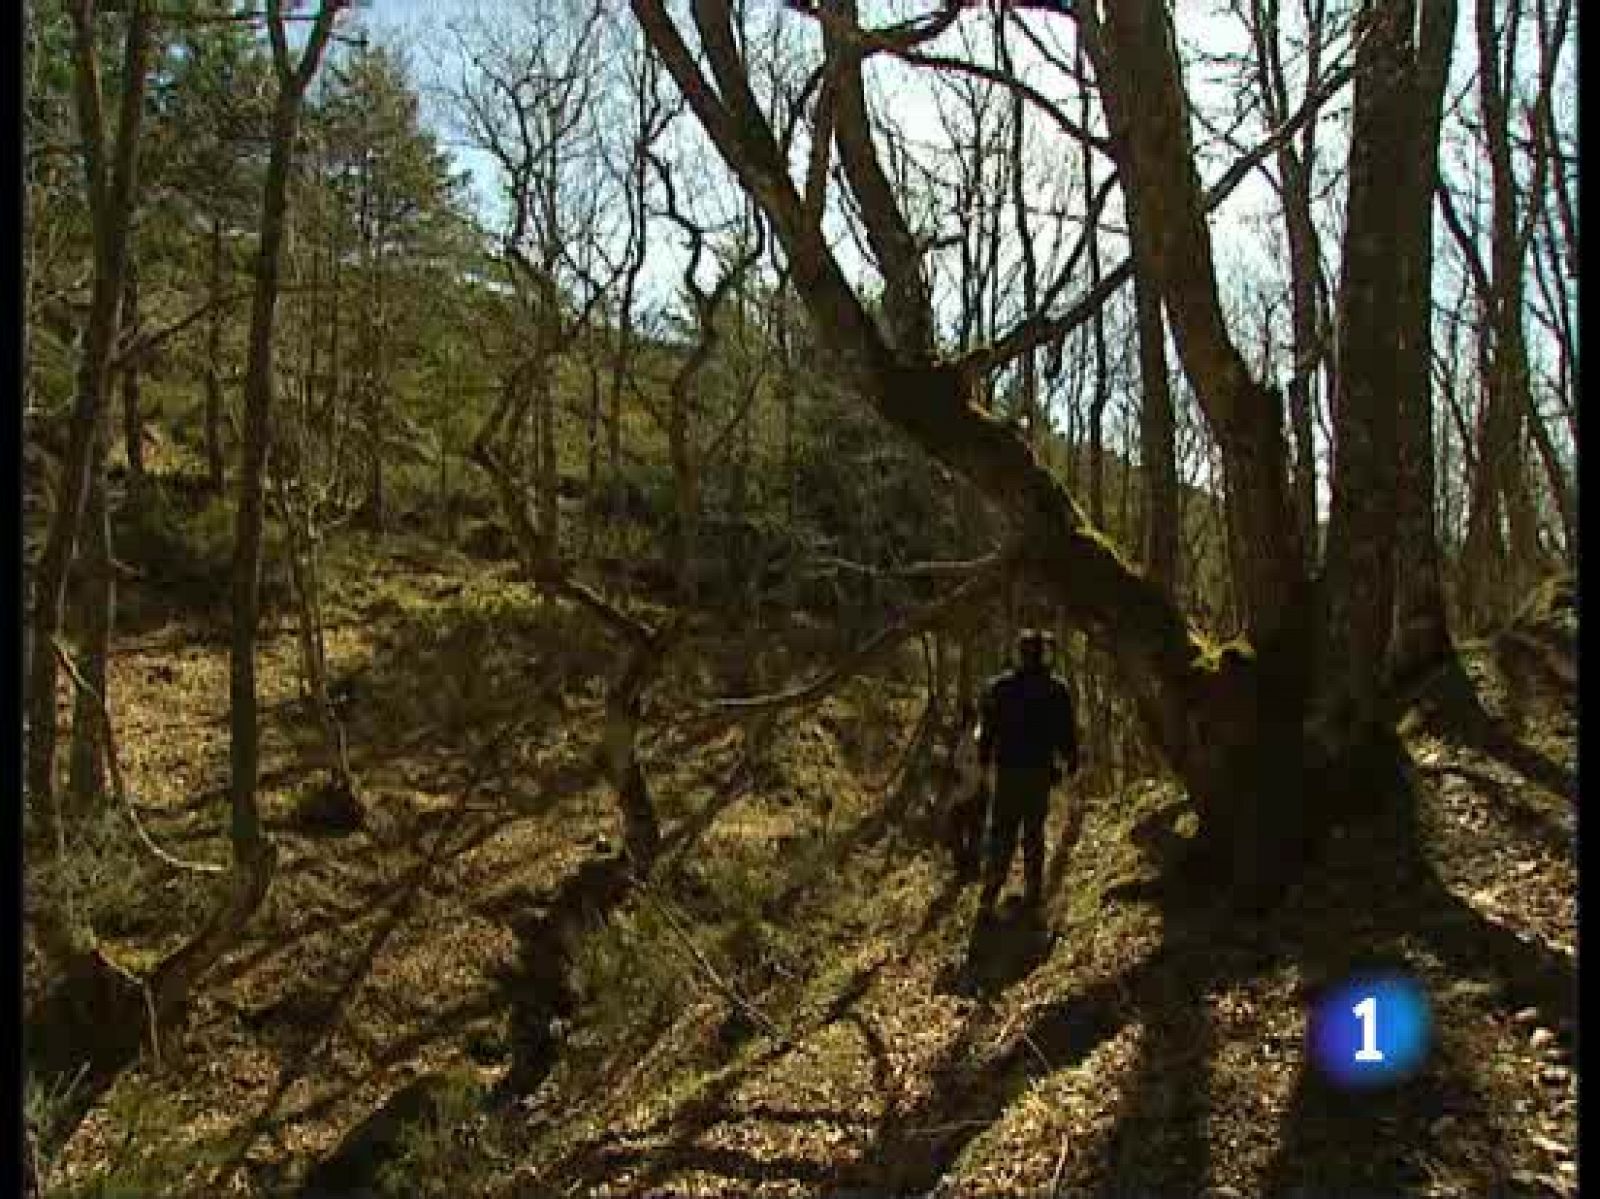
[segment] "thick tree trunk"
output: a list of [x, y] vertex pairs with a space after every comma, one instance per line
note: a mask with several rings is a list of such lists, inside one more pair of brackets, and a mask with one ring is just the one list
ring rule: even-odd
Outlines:
[[1418, 0], [1421, 10], [1410, 101], [1414, 142], [1403, 164], [1408, 174], [1390, 182], [1390, 201], [1394, 207], [1401, 272], [1399, 321], [1404, 332], [1397, 348], [1395, 396], [1399, 415], [1397, 517], [1394, 542], [1396, 575], [1395, 618], [1387, 673], [1391, 683], [1407, 679], [1418, 669], [1454, 651], [1448, 623], [1436, 510], [1434, 411], [1431, 388], [1432, 364], [1433, 216], [1442, 103], [1449, 68], [1456, 21], [1456, 0]]
[[1148, 250], [1151, 277], [1158, 283], [1180, 359], [1222, 451], [1229, 518], [1247, 629], [1258, 651], [1267, 649], [1305, 599], [1304, 557], [1289, 487], [1281, 401], [1272, 389], [1253, 379], [1227, 331], [1217, 292], [1203, 198], [1190, 145], [1188, 112], [1169, 13], [1159, 0], [1130, 0], [1106, 5], [1102, 18], [1085, 9], [1083, 35], [1099, 80], [1125, 191], [1137, 196], [1129, 211], [1135, 234]]
[[93, 472], [93, 449], [109, 383], [136, 188], [151, 23], [146, 4], [135, 0], [128, 24], [122, 73], [124, 82], [113, 162], [108, 165], [92, 14], [82, 5], [69, 6], [75, 28], [75, 99], [83, 139], [94, 234], [94, 260], [89, 313], [81, 345], [67, 444], [54, 511], [34, 581], [27, 697], [28, 726], [25, 785], [29, 801], [39, 805], [44, 833], [54, 840], [57, 667], [53, 642], [63, 621], [67, 577]]
[[1317, 665], [1316, 738], [1324, 754], [1336, 755], [1376, 717], [1394, 619], [1399, 417], [1399, 407], [1427, 402], [1414, 395], [1395, 402], [1403, 385], [1416, 385], [1414, 305], [1405, 303], [1406, 288], [1418, 286], [1406, 262], [1420, 251], [1400, 244], [1417, 232], [1417, 220], [1396, 217], [1406, 200], [1415, 208], [1426, 202], [1432, 172], [1418, 169], [1417, 107], [1413, 101], [1415, 0], [1376, 0], [1367, 7], [1365, 35], [1357, 52], [1349, 170], [1348, 222], [1338, 300], [1341, 320], [1341, 367], [1336, 391], [1331, 509], [1323, 584], [1325, 610]]

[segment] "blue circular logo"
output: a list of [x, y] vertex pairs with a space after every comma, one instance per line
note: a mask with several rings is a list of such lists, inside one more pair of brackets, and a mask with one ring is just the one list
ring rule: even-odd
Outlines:
[[1432, 1022], [1424, 990], [1409, 978], [1395, 974], [1361, 976], [1331, 988], [1311, 1009], [1308, 1032], [1309, 1054], [1319, 1069], [1335, 1084], [1350, 1090], [1391, 1085], [1408, 1077], [1422, 1064], [1429, 1046]]

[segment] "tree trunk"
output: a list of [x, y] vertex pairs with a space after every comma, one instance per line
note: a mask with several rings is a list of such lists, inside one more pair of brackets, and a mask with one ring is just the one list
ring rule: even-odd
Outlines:
[[214, 213], [211, 219], [208, 287], [212, 307], [208, 317], [206, 337], [204, 427], [208, 485], [215, 494], [221, 495], [226, 485], [226, 464], [223, 440], [223, 397], [221, 361], [223, 310], [220, 302], [223, 280], [223, 223], [221, 215]]
[[1286, 150], [1279, 155], [1290, 258], [1293, 353], [1294, 367], [1287, 389], [1292, 433], [1295, 447], [1294, 495], [1296, 512], [1308, 570], [1314, 569], [1317, 558], [1317, 469], [1312, 424], [1315, 384], [1322, 355], [1320, 314], [1317, 299], [1317, 279], [1321, 269], [1317, 234], [1311, 212], [1309, 168], [1294, 151]]
[[[1491, 0], [1476, 0], [1474, 8], [1480, 108], [1490, 170], [1491, 204], [1489, 292], [1479, 296], [1488, 352], [1484, 396], [1485, 411], [1464, 561], [1465, 607], [1469, 618], [1481, 629], [1507, 618], [1538, 574], [1537, 526], [1527, 490], [1524, 462], [1524, 421], [1531, 404], [1523, 305], [1525, 247], [1519, 228], [1518, 187], [1513, 166], [1510, 81], [1501, 71], [1500, 52], [1503, 41], [1514, 37], [1514, 30], [1498, 31], [1494, 22], [1504, 7]], [[1515, 22], [1521, 10], [1513, 7], [1508, 19]]]
[[560, 555], [559, 467], [554, 363], [550, 355], [542, 354], [534, 374], [534, 416], [537, 441], [537, 460], [534, 486], [541, 551], [547, 561], [557, 561]]
[[1403, 386], [1418, 383], [1408, 342], [1417, 337], [1415, 306], [1403, 303], [1406, 287], [1415, 286], [1406, 260], [1419, 252], [1401, 243], [1416, 231], [1416, 221], [1398, 221], [1397, 182], [1413, 178], [1412, 191], [1425, 190], [1432, 173], [1416, 167], [1418, 113], [1411, 94], [1415, 0], [1376, 0], [1366, 9], [1367, 27], [1356, 58], [1349, 175], [1348, 222], [1338, 300], [1341, 323], [1341, 367], [1336, 391], [1331, 509], [1323, 584], [1325, 612], [1317, 666], [1317, 740], [1325, 753], [1336, 756], [1376, 715], [1394, 617], [1400, 406], [1427, 403], [1415, 395], [1396, 400]]
[[1413, 145], [1401, 164], [1407, 174], [1387, 181], [1398, 228], [1400, 322], [1403, 333], [1397, 345], [1395, 394], [1399, 417], [1397, 515], [1394, 539], [1396, 579], [1395, 614], [1387, 673], [1391, 682], [1408, 678], [1414, 671], [1453, 652], [1446, 610], [1436, 508], [1434, 416], [1431, 387], [1432, 344], [1433, 220], [1442, 101], [1449, 69], [1456, 18], [1456, 0], [1417, 0], [1421, 11], [1409, 102]]
[[1246, 627], [1258, 651], [1270, 646], [1278, 629], [1291, 625], [1305, 598], [1304, 556], [1287, 479], [1287, 449], [1283, 434], [1281, 402], [1272, 389], [1252, 378], [1226, 327], [1217, 293], [1209, 232], [1189, 135], [1188, 107], [1181, 83], [1171, 17], [1160, 0], [1130, 0], [1108, 5], [1102, 19], [1086, 8], [1083, 23], [1084, 41], [1098, 76], [1125, 191], [1137, 197], [1128, 211], [1135, 235], [1148, 249], [1151, 276], [1158, 283], [1180, 359], [1221, 449], [1233, 541]]
[[80, 351], [67, 445], [55, 507], [34, 582], [28, 682], [26, 789], [30, 801], [39, 805], [45, 835], [54, 840], [57, 666], [53, 641], [62, 625], [68, 571], [93, 475], [93, 449], [109, 383], [135, 198], [151, 19], [144, 2], [135, 0], [128, 23], [122, 72], [123, 86], [113, 163], [107, 167], [95, 33], [89, 8], [78, 4], [69, 6], [75, 29], [75, 98], [85, 160], [94, 236], [94, 260], [89, 313]]
[[606, 701], [602, 755], [618, 801], [624, 849], [637, 874], [647, 875], [656, 861], [661, 841], [660, 824], [636, 750], [644, 693], [659, 674], [676, 633], [675, 625], [635, 644], [618, 680], [609, 688]]
[[673, 548], [673, 570], [681, 603], [693, 605], [697, 593], [696, 578], [700, 505], [700, 483], [698, 466], [691, 446], [687, 412], [687, 398], [673, 397], [674, 406], [669, 425], [669, 454], [674, 481], [675, 529]]
[[1577, 566], [1578, 528], [1577, 503], [1572, 486], [1543, 416], [1535, 406], [1528, 414], [1529, 426], [1561, 521], [1564, 560], [1568, 567], [1575, 570]]
[[1181, 518], [1175, 442], [1175, 417], [1165, 350], [1165, 331], [1158, 292], [1145, 272], [1139, 271], [1136, 258], [1134, 289], [1138, 328], [1141, 393], [1140, 430], [1144, 562], [1151, 578], [1176, 593], [1179, 588]]
[[115, 602], [106, 478], [107, 423], [103, 419], [94, 442], [94, 460], [75, 575], [81, 643], [79, 669], [94, 694], [79, 689], [74, 698], [70, 749], [67, 814], [74, 827], [91, 814], [97, 798], [104, 794], [104, 737], [98, 696], [108, 704], [107, 665]]
[[[140, 363], [137, 355], [128, 358], [121, 366], [121, 380], [123, 404], [123, 429], [130, 484], [135, 492], [141, 490], [145, 480], [145, 466], [143, 452], [143, 423], [140, 392]], [[140, 326], [138, 276], [136, 266], [130, 261], [126, 275], [120, 321], [124, 340], [129, 343], [136, 337]]]
[[286, 90], [280, 94], [272, 125], [273, 142], [265, 184], [260, 241], [257, 253], [244, 394], [243, 442], [236, 494], [235, 543], [232, 570], [232, 632], [230, 645], [231, 833], [236, 859], [244, 866], [261, 860], [266, 841], [258, 810], [259, 734], [256, 681], [256, 642], [260, 611], [260, 576], [264, 538], [265, 490], [273, 396], [273, 336], [283, 248], [285, 243], [293, 143], [299, 115], [299, 95]]

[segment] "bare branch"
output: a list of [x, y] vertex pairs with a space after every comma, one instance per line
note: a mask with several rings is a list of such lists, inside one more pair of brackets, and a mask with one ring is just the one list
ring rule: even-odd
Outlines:
[[228, 868], [216, 864], [186, 860], [169, 853], [154, 842], [139, 819], [122, 774], [113, 723], [104, 697], [85, 680], [70, 656], [57, 638], [52, 637], [51, 642], [57, 658], [76, 688], [94, 701], [102, 724], [108, 769], [115, 795], [121, 804], [138, 838], [147, 851], [170, 868], [197, 873], [224, 874]]
[[924, 631], [944, 626], [978, 602], [989, 597], [998, 586], [1003, 568], [1010, 560], [1010, 555], [1002, 555], [939, 600], [918, 608], [885, 627], [809, 683], [784, 691], [761, 696], [712, 700], [715, 709], [745, 713], [779, 710], [804, 705], [821, 699], [854, 677], [884, 653]]

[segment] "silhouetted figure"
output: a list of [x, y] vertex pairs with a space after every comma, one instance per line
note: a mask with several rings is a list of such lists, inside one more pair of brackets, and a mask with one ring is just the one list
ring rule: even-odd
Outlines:
[[990, 682], [982, 701], [979, 740], [980, 764], [985, 771], [993, 764], [995, 773], [990, 833], [979, 915], [989, 915], [1009, 872], [1020, 831], [1023, 844], [1026, 883], [1024, 905], [1035, 912], [1041, 900], [1045, 857], [1044, 826], [1052, 786], [1063, 778], [1057, 758], [1065, 760], [1068, 773], [1076, 773], [1080, 765], [1073, 704], [1066, 683], [1052, 674], [1045, 662], [1047, 635], [1037, 630], [1024, 630], [1018, 640], [1018, 667]]

